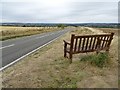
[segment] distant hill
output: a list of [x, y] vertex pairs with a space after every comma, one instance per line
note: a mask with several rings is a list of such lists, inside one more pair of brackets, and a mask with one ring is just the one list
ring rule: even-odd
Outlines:
[[59, 25], [60, 24], [64, 24], [66, 26], [75, 26], [76, 27], [81, 26], [92, 27], [105, 28], [118, 28], [120, 25], [120, 24], [116, 23], [72, 23], [74, 24], [68, 23], [0, 23], [1, 26], [14, 26], [27, 27], [46, 27], [44, 26], [50, 27], [54, 27]]

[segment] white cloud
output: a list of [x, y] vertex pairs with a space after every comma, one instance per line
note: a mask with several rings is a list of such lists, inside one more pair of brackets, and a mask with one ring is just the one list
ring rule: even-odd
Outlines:
[[9, 0], [12, 2], [8, 2], [8, 0], [5, 0], [2, 4], [2, 18], [3, 22], [38, 22], [36, 23], [46, 22], [46, 23], [50, 22], [54, 23], [55, 22], [64, 22], [62, 23], [68, 22], [66, 23], [75, 22], [111, 22], [117, 22], [118, 16], [118, 3], [116, 2], [81, 2], [77, 0], [44, 0], [40, 0], [37, 2], [36, 2], [37, 0], [31, 1], [33, 0], [29, 0], [32, 2], [27, 2], [27, 0], [24, 0], [24, 2], [14, 2], [13, 0]]
[[[119, 0], [83, 0], [85, 1], [81, 0], [56, 0], [54, 1], [59, 1], [70, 2], [68, 1], [73, 2], [79, 2], [77, 1], [82, 2], [119, 2]], [[51, 0], [19, 0], [21, 1], [17, 0], [1, 0], [1, 2], [45, 2], [43, 1], [47, 2], [51, 2]]]

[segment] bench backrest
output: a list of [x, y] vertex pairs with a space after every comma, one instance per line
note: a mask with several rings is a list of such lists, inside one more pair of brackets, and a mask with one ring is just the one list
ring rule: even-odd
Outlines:
[[92, 35], [88, 35], [76, 36], [73, 34], [72, 33], [71, 41], [71, 45], [70, 49], [71, 49], [73, 53], [86, 52], [90, 52], [98, 50], [98, 49], [101, 50], [108, 48], [109, 48], [111, 42], [113, 38], [114, 33], [110, 33], [112, 34], [106, 34]]

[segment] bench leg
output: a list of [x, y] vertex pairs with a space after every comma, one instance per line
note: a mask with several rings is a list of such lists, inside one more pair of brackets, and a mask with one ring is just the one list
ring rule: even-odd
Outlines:
[[96, 51], [96, 54], [99, 54], [99, 51]]
[[66, 51], [64, 49], [64, 56], [66, 59]]
[[107, 47], [106, 52], [109, 53], [109, 47]]
[[67, 44], [65, 42], [64, 47], [64, 57], [66, 57], [66, 55], [67, 51], [66, 53]]
[[72, 54], [70, 52], [70, 65], [72, 62]]
[[109, 49], [108, 50], [107, 48], [106, 53], [109, 53]]
[[99, 54], [100, 50], [99, 47], [96, 51], [96, 54]]

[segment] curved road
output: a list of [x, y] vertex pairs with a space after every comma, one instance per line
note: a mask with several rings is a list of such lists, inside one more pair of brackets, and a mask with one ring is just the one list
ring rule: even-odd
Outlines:
[[44, 33], [36, 35], [29, 36], [15, 39], [13, 39], [0, 42], [2, 43], [2, 47], [0, 47], [0, 52], [2, 52], [2, 55], [0, 57], [2, 60], [0, 64], [1, 64], [1, 66], [0, 70], [2, 70], [13, 64], [21, 59], [26, 56], [40, 48], [48, 44], [60, 36], [64, 34], [69, 31], [71, 30], [69, 29], [65, 29], [63, 30], [52, 32]]

